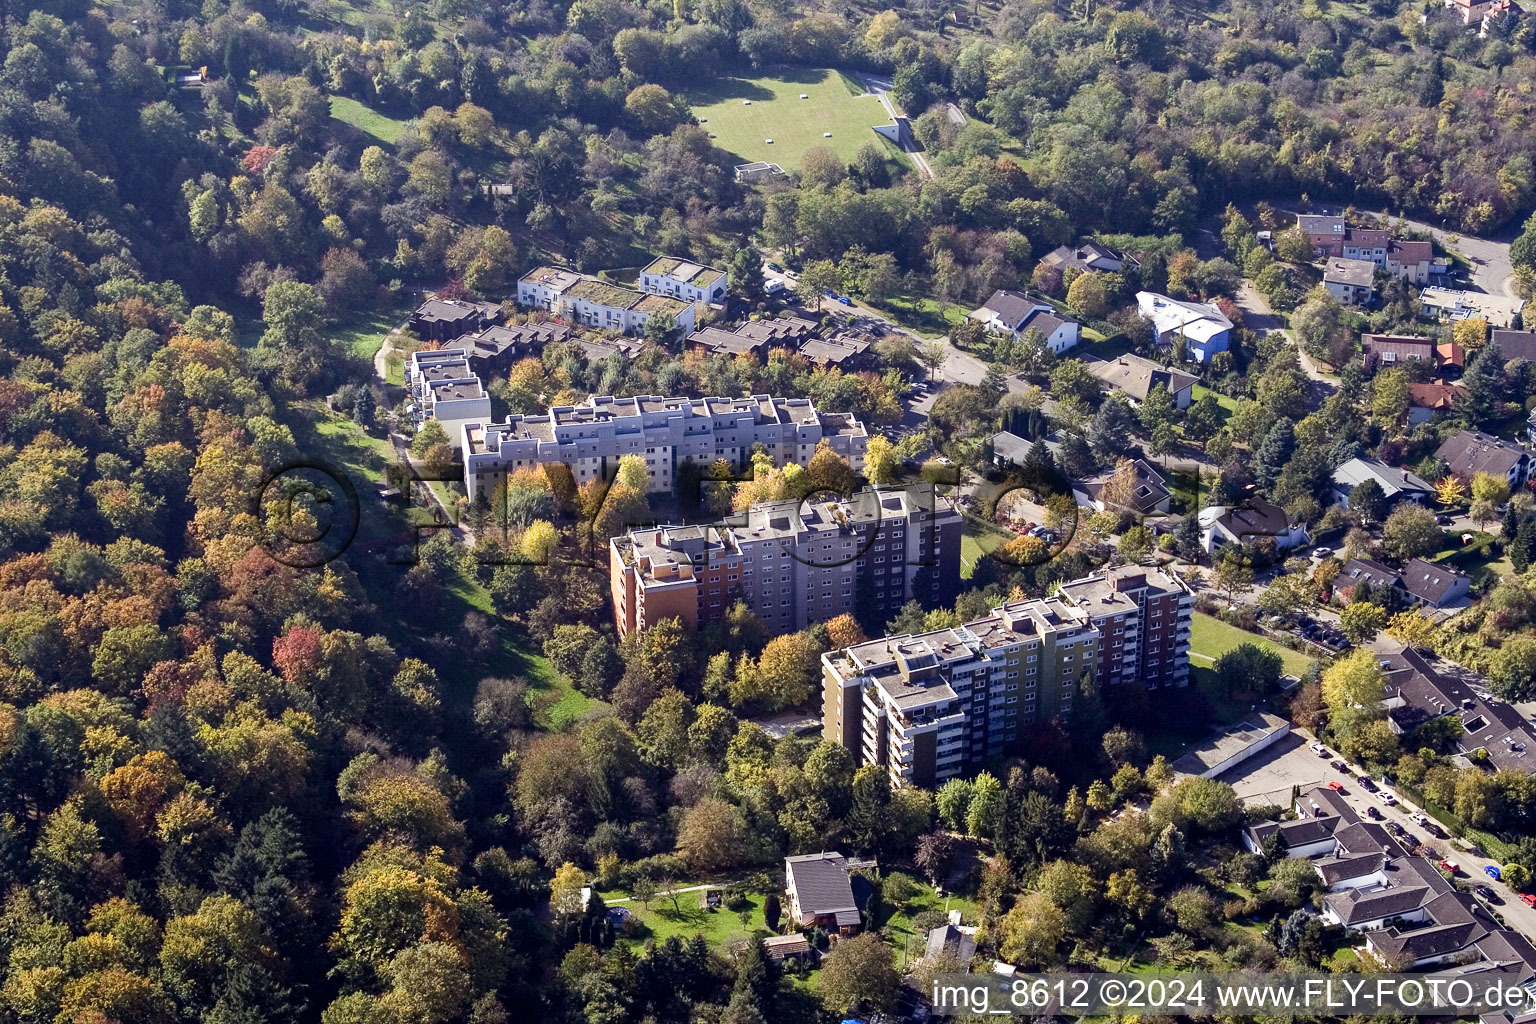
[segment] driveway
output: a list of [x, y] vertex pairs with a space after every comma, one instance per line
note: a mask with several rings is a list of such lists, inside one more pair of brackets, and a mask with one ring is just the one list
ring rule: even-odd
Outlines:
[[1388, 785], [1399, 801], [1393, 808], [1383, 805], [1377, 796], [1363, 791], [1356, 779], [1365, 773], [1361, 766], [1350, 764], [1349, 775], [1332, 770], [1330, 761], [1341, 758], [1335, 750], [1328, 759], [1318, 757], [1306, 745], [1314, 740], [1310, 734], [1298, 730], [1277, 745], [1219, 777], [1232, 785], [1245, 805], [1290, 804], [1293, 786], [1304, 792], [1315, 786], [1337, 780], [1344, 786], [1343, 798], [1363, 820], [1370, 820], [1365, 810], [1371, 806], [1383, 815], [1383, 823], [1395, 822], [1433, 850], [1433, 859], [1449, 858], [1462, 869], [1457, 881], [1466, 886], [1487, 885], [1504, 902], [1491, 908], [1511, 927], [1536, 941], [1536, 911], [1519, 901], [1511, 889], [1485, 875], [1484, 866], [1499, 864], [1489, 857], [1472, 855], [1455, 847], [1452, 840], [1435, 839], [1408, 815], [1421, 809]]
[[[901, 116], [888, 94], [892, 84], [891, 78], [859, 72], [858, 76], [868, 90], [875, 95], [892, 119]], [[903, 150], [911, 159], [923, 177], [933, 178], [934, 174], [920, 147], [914, 140], [910, 145], [904, 145]]]

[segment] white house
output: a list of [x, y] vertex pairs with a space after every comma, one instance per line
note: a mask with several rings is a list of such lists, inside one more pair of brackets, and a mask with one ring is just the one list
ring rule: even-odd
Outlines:
[[1390, 466], [1375, 460], [1353, 458], [1337, 467], [1333, 474], [1332, 498], [1335, 504], [1347, 508], [1353, 489], [1368, 480], [1374, 480], [1381, 488], [1385, 499], [1389, 507], [1402, 499], [1420, 503], [1433, 493], [1433, 486], [1408, 470]]
[[1325, 265], [1323, 279], [1325, 291], [1344, 305], [1366, 305], [1374, 298], [1374, 276], [1376, 264], [1367, 260], [1342, 257], [1330, 257]]
[[424, 350], [413, 353], [405, 374], [411, 397], [407, 410], [410, 417], [418, 425], [428, 419], [437, 419], [447, 434], [451, 445], [455, 450], [462, 448], [464, 424], [489, 419], [492, 413], [490, 399], [479, 378], [471, 369], [464, 352], [456, 348], [442, 350]]
[[1244, 544], [1272, 540], [1278, 551], [1287, 551], [1310, 542], [1310, 538], [1304, 526], [1292, 523], [1283, 509], [1269, 502], [1254, 497], [1240, 506], [1209, 506], [1198, 513], [1203, 548], [1209, 553], [1229, 543]]
[[1016, 339], [1021, 337], [1030, 329], [1038, 330], [1045, 339], [1046, 345], [1058, 355], [1079, 343], [1081, 326], [1075, 319], [1058, 314], [1054, 308], [1023, 294], [1009, 290], [998, 290], [980, 307], [970, 313], [968, 317], [979, 322], [990, 332], [1010, 335]]
[[629, 334], [641, 333], [653, 315], [671, 315], [684, 336], [694, 333], [696, 323], [693, 302], [661, 294], [650, 294], [558, 268], [538, 267], [518, 281], [518, 300], [521, 306], [545, 310], [589, 327]]
[[1153, 322], [1158, 343], [1171, 345], [1178, 336], [1185, 338], [1188, 355], [1197, 362], [1205, 362], [1211, 355], [1228, 350], [1233, 323], [1223, 314], [1215, 303], [1186, 302], [1156, 293], [1141, 291], [1136, 294], [1140, 314]]
[[664, 257], [656, 259], [641, 271], [639, 279], [640, 289], [649, 294], [666, 296], [688, 302], [716, 303], [723, 300], [727, 292], [727, 276], [725, 272], [675, 257]]

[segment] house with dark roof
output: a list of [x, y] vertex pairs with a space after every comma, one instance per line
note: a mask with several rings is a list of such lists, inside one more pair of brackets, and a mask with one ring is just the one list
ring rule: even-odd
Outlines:
[[1176, 409], [1186, 409], [1191, 403], [1193, 386], [1200, 381], [1198, 377], [1135, 355], [1125, 354], [1110, 360], [1102, 360], [1090, 363], [1090, 368], [1099, 379], [1124, 394], [1136, 404], [1143, 402], [1152, 389], [1162, 389], [1170, 392]]
[[1454, 714], [1463, 726], [1452, 741], [1457, 753], [1464, 757], [1475, 756], [1495, 769], [1536, 774], [1536, 738], [1531, 725], [1511, 705], [1491, 695], [1485, 678], [1452, 663], [1426, 656], [1410, 648], [1381, 656], [1386, 694], [1387, 720], [1393, 731], [1403, 736], [1431, 720]]
[[1000, 431], [990, 438], [993, 453], [992, 462], [1000, 468], [1006, 469], [1012, 466], [1022, 466], [1027, 455], [1035, 442], [1007, 431]]
[[953, 956], [958, 961], [961, 971], [967, 974], [970, 970], [970, 962], [977, 949], [974, 928], [963, 928], [952, 923], [947, 923], [932, 929], [927, 933], [923, 955], [925, 959], [933, 959], [947, 954]]
[[1118, 467], [1111, 467], [1079, 482], [1076, 487], [1087, 497], [1090, 504], [1099, 511], [1129, 511], [1141, 515], [1166, 515], [1170, 511], [1172, 494], [1161, 472], [1141, 458], [1131, 462], [1134, 476], [1130, 495], [1105, 495], [1105, 489], [1118, 473]]
[[1408, 470], [1387, 465], [1376, 460], [1352, 458], [1335, 469], [1333, 473], [1332, 497], [1335, 504], [1347, 508], [1350, 496], [1356, 487], [1368, 480], [1373, 480], [1380, 487], [1389, 507], [1403, 500], [1421, 503], [1434, 492], [1430, 484]]
[[1436, 339], [1425, 337], [1364, 333], [1361, 338], [1363, 367], [1368, 375], [1373, 374], [1379, 369], [1400, 365], [1410, 360], [1432, 362], [1435, 357]]
[[1346, 562], [1334, 584], [1336, 592], [1347, 601], [1352, 601], [1355, 588], [1362, 582], [1368, 583], [1371, 588], [1392, 590], [1407, 604], [1414, 604], [1440, 610], [1465, 602], [1470, 592], [1470, 578], [1452, 568], [1431, 563], [1421, 558], [1412, 559], [1400, 570], [1395, 570], [1371, 559], [1354, 558]]
[[1448, 438], [1436, 452], [1436, 456], [1446, 464], [1451, 473], [1469, 484], [1475, 473], [1482, 472], [1507, 479], [1512, 488], [1522, 483], [1531, 475], [1531, 459], [1529, 453], [1512, 442], [1480, 431], [1462, 430]]
[[789, 918], [799, 928], [821, 927], [830, 932], [848, 935], [856, 934], [861, 925], [861, 916], [855, 900], [850, 879], [847, 859], [839, 852], [821, 853], [786, 857], [785, 863]]
[[502, 307], [496, 303], [459, 299], [442, 299], [434, 297], [422, 303], [411, 316], [409, 322], [410, 329], [425, 341], [448, 342], [502, 321]]
[[1101, 272], [1116, 273], [1128, 266], [1139, 267], [1141, 263], [1132, 256], [1091, 240], [1085, 240], [1074, 246], [1061, 246], [1045, 255], [1041, 261], [1060, 270], [1072, 269], [1082, 272]]
[[1501, 329], [1492, 330], [1491, 340], [1498, 345], [1506, 362], [1518, 359], [1536, 363], [1536, 331]]
[[1251, 498], [1238, 506], [1209, 506], [1198, 513], [1203, 549], [1210, 553], [1227, 544], [1273, 543], [1277, 551], [1287, 551], [1309, 542], [1310, 537], [1303, 525], [1292, 522], [1287, 513], [1279, 506], [1260, 498]]
[[1081, 327], [1079, 322], [1058, 312], [1051, 306], [1022, 293], [1001, 288], [992, 294], [983, 305], [968, 314], [969, 318], [980, 322], [989, 332], [1007, 334], [1019, 339], [1030, 329], [1038, 330], [1052, 351], [1059, 354], [1078, 345]]
[[1429, 282], [1434, 266], [1433, 245], [1430, 241], [1399, 239], [1391, 239], [1386, 251], [1383, 269], [1391, 276], [1422, 286]]
[[1374, 275], [1377, 268], [1373, 262], [1343, 257], [1330, 257], [1324, 267], [1323, 282], [1326, 291], [1343, 305], [1368, 305], [1374, 298]]

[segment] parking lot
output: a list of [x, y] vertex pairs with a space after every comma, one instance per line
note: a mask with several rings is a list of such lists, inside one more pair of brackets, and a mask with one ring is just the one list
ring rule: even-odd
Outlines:
[[1289, 806], [1293, 786], [1305, 790], [1319, 784], [1325, 784], [1335, 774], [1307, 746], [1310, 738], [1294, 731], [1276, 744], [1220, 776], [1221, 780], [1232, 784], [1238, 796], [1247, 806], [1270, 804]]

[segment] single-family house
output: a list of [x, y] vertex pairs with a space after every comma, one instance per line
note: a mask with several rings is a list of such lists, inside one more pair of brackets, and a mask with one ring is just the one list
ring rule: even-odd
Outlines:
[[1391, 276], [1422, 286], [1429, 282], [1434, 260], [1432, 243], [1428, 241], [1399, 239], [1391, 239], [1387, 249], [1383, 269]]
[[1187, 302], [1156, 293], [1141, 290], [1137, 295], [1138, 308], [1141, 314], [1153, 323], [1157, 343], [1171, 346], [1180, 336], [1184, 339], [1189, 357], [1197, 362], [1204, 362], [1213, 355], [1228, 350], [1233, 322], [1223, 314], [1215, 303]]
[[1015, 338], [1021, 337], [1031, 328], [1038, 330], [1054, 353], [1059, 354], [1078, 345], [1081, 327], [1078, 321], [1058, 313], [1053, 307], [1016, 291], [1001, 289], [993, 293], [983, 305], [970, 313], [968, 317], [979, 322], [990, 332], [1008, 334]]
[[1491, 339], [1499, 348], [1506, 362], [1518, 359], [1536, 363], [1536, 331], [1501, 329], [1494, 329], [1491, 334]]
[[853, 893], [846, 859], [841, 853], [824, 852], [785, 858], [789, 919], [798, 928], [821, 927], [827, 931], [847, 935], [855, 934], [860, 928], [861, 918]]
[[1210, 553], [1227, 544], [1273, 544], [1277, 551], [1284, 552], [1308, 543], [1310, 538], [1304, 526], [1293, 522], [1282, 507], [1262, 499], [1252, 498], [1240, 505], [1230, 506], [1212, 505], [1199, 511], [1198, 516], [1203, 549]]
[[1438, 380], [1433, 382], [1413, 383], [1408, 385], [1409, 395], [1408, 424], [1414, 426], [1429, 421], [1438, 413], [1450, 413], [1465, 399], [1466, 389], [1460, 385]]
[[1099, 511], [1131, 512], [1140, 515], [1166, 515], [1170, 511], [1172, 494], [1162, 473], [1142, 459], [1135, 459], [1130, 464], [1134, 472], [1133, 480], [1111, 485], [1119, 471], [1118, 467], [1112, 467], [1078, 482], [1076, 488], [1088, 497], [1090, 505]]
[[1128, 254], [1091, 240], [1085, 240], [1074, 246], [1063, 245], [1043, 256], [1043, 262], [1064, 271], [1072, 269], [1082, 272], [1100, 272], [1117, 273], [1127, 266], [1140, 267], [1139, 261]]
[[1008, 431], [1000, 431], [990, 438], [993, 464], [1002, 469], [1023, 465], [1025, 459], [1035, 442]]
[[1441, 610], [1463, 603], [1470, 595], [1470, 578], [1455, 569], [1416, 558], [1409, 561], [1402, 570], [1396, 570], [1372, 559], [1351, 558], [1342, 568], [1334, 584], [1336, 592], [1347, 601], [1353, 601], [1356, 589], [1364, 581], [1374, 590], [1386, 590], [1396, 594], [1403, 603]]
[[1191, 404], [1192, 388], [1199, 381], [1198, 377], [1135, 355], [1127, 354], [1113, 359], [1090, 363], [1090, 368], [1099, 379], [1122, 393], [1139, 405], [1154, 388], [1169, 391], [1176, 409], [1186, 409]]
[[448, 342], [501, 321], [503, 314], [502, 307], [496, 303], [459, 299], [443, 299], [434, 297], [421, 304], [412, 314], [409, 321], [409, 328], [425, 341]]
[[1451, 473], [1469, 484], [1475, 473], [1482, 472], [1507, 479], [1513, 489], [1530, 476], [1531, 462], [1530, 454], [1513, 442], [1479, 431], [1462, 430], [1448, 438], [1436, 452], [1436, 456], [1446, 464]]
[[1304, 214], [1297, 217], [1297, 225], [1308, 237], [1312, 244], [1316, 256], [1323, 257], [1342, 255], [1342, 249], [1347, 230], [1346, 224], [1342, 216], [1321, 214]]
[[1344, 305], [1368, 305], [1374, 298], [1374, 277], [1376, 266], [1373, 262], [1342, 257], [1329, 257], [1324, 269], [1323, 282], [1326, 291]]
[[1536, 409], [1533, 409], [1527, 420], [1527, 441], [1533, 445], [1536, 445]]
[[931, 961], [946, 955], [954, 957], [962, 973], [968, 973], [971, 966], [970, 962], [976, 952], [975, 929], [956, 925], [951, 923], [946, 923], [932, 929], [927, 933], [923, 955], [925, 960]]
[[1334, 503], [1346, 509], [1354, 488], [1368, 480], [1374, 480], [1381, 489], [1389, 507], [1403, 500], [1421, 503], [1433, 493], [1433, 487], [1415, 474], [1405, 469], [1390, 466], [1373, 459], [1352, 458], [1334, 469], [1332, 493]]
[[1437, 342], [1434, 338], [1399, 335], [1390, 335], [1366, 333], [1361, 337], [1363, 367], [1367, 375], [1372, 375], [1381, 369], [1390, 369], [1414, 359], [1440, 366], [1437, 356]]
[[639, 273], [639, 289], [649, 294], [666, 296], [690, 303], [718, 303], [725, 298], [727, 291], [727, 276], [725, 272], [680, 258], [663, 256], [655, 259]]
[[1466, 26], [1481, 22], [1494, 5], [1494, 0], [1444, 0], [1444, 6], [1451, 8], [1459, 15]]

